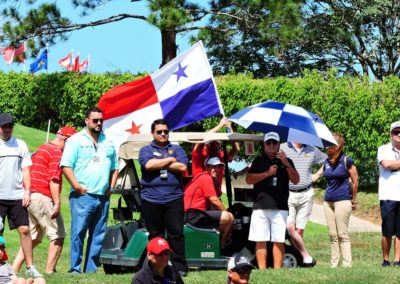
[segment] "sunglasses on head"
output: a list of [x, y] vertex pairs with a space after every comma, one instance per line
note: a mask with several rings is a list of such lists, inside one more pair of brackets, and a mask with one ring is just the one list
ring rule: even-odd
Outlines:
[[158, 135], [160, 135], [164, 133], [164, 134], [168, 135], [169, 134], [169, 130], [157, 130], [156, 133]]
[[168, 250], [163, 251], [161, 252], [162, 253], [156, 254], [152, 252], [150, 254], [158, 256], [170, 256], [171, 254], [172, 253]]
[[400, 134], [400, 131], [392, 131], [392, 134], [396, 136]]
[[239, 269], [233, 270], [239, 274], [251, 274], [252, 270], [252, 268], [241, 268]]
[[264, 143], [267, 145], [277, 145], [278, 143], [278, 141], [273, 140], [269, 140]]
[[97, 125], [98, 122], [103, 123], [103, 119], [92, 119], [93, 123], [96, 123]]

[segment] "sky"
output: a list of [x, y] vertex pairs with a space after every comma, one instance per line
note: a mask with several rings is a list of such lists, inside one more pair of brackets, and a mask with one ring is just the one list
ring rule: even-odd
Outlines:
[[[59, 60], [65, 57], [73, 50], [75, 57], [79, 51], [80, 62], [83, 62], [90, 54], [90, 73], [100, 73], [118, 71], [123, 73], [128, 72], [135, 74], [142, 72], [147, 72], [151, 73], [159, 69], [161, 62], [161, 35], [158, 29], [145, 21], [133, 19], [126, 19], [119, 22], [112, 23], [101, 26], [87, 28], [70, 33], [70, 38], [66, 41], [60, 41], [55, 45], [49, 47], [48, 68], [48, 72], [60, 72], [64, 70], [58, 63]], [[117, 0], [109, 1], [90, 15], [83, 18], [79, 16], [79, 10], [73, 8], [70, 0], [59, 0], [57, 3], [61, 11], [62, 16], [70, 18], [73, 22], [81, 23], [106, 18], [112, 15], [122, 13], [148, 15], [147, 1], [132, 2], [129, 0]], [[184, 36], [177, 35], [178, 55], [189, 47], [189, 33]], [[9, 67], [4, 60], [0, 59], [0, 70], [7, 72], [11, 70], [19, 72], [23, 70], [23, 64], [12, 63]], [[36, 59], [27, 57], [25, 70], [29, 71], [29, 66]], [[24, 1], [20, 1], [19, 11], [25, 11], [27, 7]], [[1, 4], [0, 9], [4, 8], [5, 4]], [[38, 72], [46, 72], [44, 69]], [[40, 2], [50, 2], [48, 1], [37, 1]]]

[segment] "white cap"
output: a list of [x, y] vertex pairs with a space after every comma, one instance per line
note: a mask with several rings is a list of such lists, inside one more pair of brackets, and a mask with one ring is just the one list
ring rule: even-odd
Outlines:
[[278, 141], [276, 142], [280, 142], [280, 138], [278, 134], [279, 133], [273, 132], [269, 132], [265, 134], [264, 138], [264, 142], [272, 139], [273, 140]]
[[400, 128], [400, 121], [395, 121], [397, 122], [393, 122], [391, 125], [390, 130], [391, 133], [395, 128]]
[[204, 164], [206, 165], [204, 166], [209, 165], [213, 166], [216, 165], [224, 165], [220, 160], [218, 157], [209, 157], [207, 158], [206, 159]]

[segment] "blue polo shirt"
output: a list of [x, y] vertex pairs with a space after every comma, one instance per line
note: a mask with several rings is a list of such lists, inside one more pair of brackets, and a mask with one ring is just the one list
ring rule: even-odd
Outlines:
[[[88, 193], [99, 195], [103, 195], [109, 187], [110, 171], [118, 169], [118, 162], [115, 147], [112, 141], [107, 139], [105, 135], [101, 132], [99, 136], [97, 149], [94, 144], [91, 138], [87, 133], [86, 128], [84, 129], [67, 140], [60, 164], [61, 167], [72, 167], [75, 176], [81, 185], [89, 189]], [[75, 190], [72, 187], [71, 192]]]
[[351, 200], [350, 190], [349, 185], [349, 175], [348, 170], [355, 162], [348, 156], [346, 160], [346, 164], [347, 168], [345, 166], [344, 159], [346, 155], [342, 154], [337, 164], [334, 167], [327, 158], [324, 163], [324, 176], [328, 183], [326, 190], [325, 197], [325, 201], [331, 202], [335, 202], [345, 200]]
[[141, 192], [141, 198], [148, 202], [160, 204], [164, 204], [180, 198], [184, 195], [182, 187], [182, 173], [167, 172], [167, 178], [164, 179], [160, 178], [160, 170], [148, 171], [144, 168], [148, 161], [154, 158], [157, 159], [161, 159], [169, 157], [175, 157], [177, 161], [186, 165], [187, 165], [187, 157], [183, 149], [178, 145], [172, 144], [169, 142], [165, 147], [161, 148], [153, 141], [152, 143], [142, 148], [139, 153], [139, 162], [141, 166], [142, 175], [141, 184], [143, 188]]

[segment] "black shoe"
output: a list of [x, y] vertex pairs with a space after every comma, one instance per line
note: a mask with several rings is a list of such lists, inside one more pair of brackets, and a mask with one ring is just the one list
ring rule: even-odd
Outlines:
[[392, 262], [392, 265], [395, 267], [400, 267], [400, 261], [396, 261]]
[[382, 265], [380, 266], [385, 267], [390, 267], [390, 262], [387, 260], [383, 260]]
[[187, 270], [180, 270], [178, 271], [181, 277], [186, 277], [188, 273]]
[[312, 257], [312, 262], [310, 263], [304, 263], [303, 261], [303, 267], [310, 268], [315, 266], [317, 262], [315, 258]]

